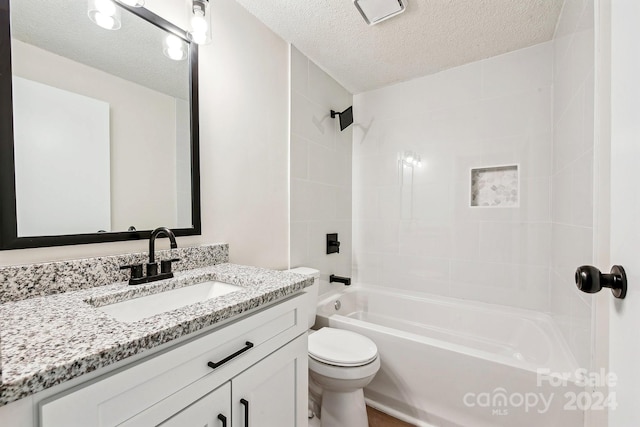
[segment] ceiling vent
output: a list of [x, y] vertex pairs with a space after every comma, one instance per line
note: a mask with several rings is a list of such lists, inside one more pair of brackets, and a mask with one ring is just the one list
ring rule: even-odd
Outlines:
[[368, 25], [374, 25], [386, 20], [403, 12], [406, 8], [406, 0], [354, 0], [354, 4]]

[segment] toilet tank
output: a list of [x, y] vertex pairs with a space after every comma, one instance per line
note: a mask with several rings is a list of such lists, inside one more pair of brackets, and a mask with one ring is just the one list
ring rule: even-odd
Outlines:
[[298, 267], [286, 271], [310, 277], [313, 277], [314, 281], [313, 285], [304, 289], [308, 311], [308, 328], [310, 328], [314, 325], [315, 321], [318, 300], [319, 288], [319, 282], [320, 272], [316, 269], [305, 267]]

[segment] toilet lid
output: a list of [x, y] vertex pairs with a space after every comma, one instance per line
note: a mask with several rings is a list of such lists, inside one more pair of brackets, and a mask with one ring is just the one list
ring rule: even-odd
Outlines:
[[377, 357], [377, 348], [374, 342], [366, 337], [351, 331], [324, 327], [309, 336], [309, 355], [314, 359], [327, 364], [338, 366], [361, 366], [371, 362]]

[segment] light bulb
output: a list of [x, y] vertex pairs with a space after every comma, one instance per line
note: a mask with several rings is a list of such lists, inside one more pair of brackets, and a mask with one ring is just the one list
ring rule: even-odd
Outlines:
[[172, 34], [171, 34], [166, 37], [166, 44], [169, 48], [180, 49], [182, 48], [182, 41], [176, 36]]
[[189, 10], [189, 24], [188, 39], [193, 42], [200, 45], [211, 43], [211, 17], [209, 0], [187, 0], [189, 7], [188, 12]]
[[110, 30], [113, 29], [116, 25], [116, 20], [111, 16], [105, 14], [99, 11], [95, 13], [95, 20], [96, 24], [103, 28]]
[[206, 33], [202, 32], [191, 32], [189, 34], [192, 40], [197, 44], [203, 44], [207, 41], [207, 37]]
[[91, 21], [95, 23], [102, 28], [109, 30], [117, 30], [121, 27], [120, 14], [120, 10], [112, 0], [88, 0], [88, 15]]
[[208, 24], [205, 18], [203, 13], [198, 15], [197, 15], [192, 18], [191, 21], [192, 28], [194, 33], [206, 33], [208, 30]]
[[182, 60], [184, 57], [184, 51], [180, 48], [170, 48], [166, 51], [169, 58], [175, 60]]
[[[110, 0], [96, 0], [95, 5], [99, 13], [109, 17], [112, 17], [116, 12], [116, 7], [114, 3]], [[98, 19], [97, 17], [96, 20]]]
[[166, 56], [171, 59], [177, 61], [185, 59], [187, 55], [186, 56], [185, 46], [183, 42], [180, 38], [173, 34], [169, 34], [165, 38], [163, 42], [163, 51]]

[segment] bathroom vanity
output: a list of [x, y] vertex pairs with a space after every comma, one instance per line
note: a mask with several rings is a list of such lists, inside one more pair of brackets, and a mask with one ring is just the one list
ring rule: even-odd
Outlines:
[[[277, 426], [307, 426], [307, 308], [302, 290], [313, 281], [295, 274], [227, 263], [227, 246], [199, 247], [194, 254], [187, 247], [178, 254], [189, 268], [175, 272], [175, 278], [132, 287], [123, 281], [107, 285], [6, 302], [0, 305], [2, 335], [3, 381], [0, 392], [0, 424], [14, 426], [70, 427], [75, 426], [177, 426], [192, 425], [218, 427]], [[209, 280], [230, 285], [231, 292], [131, 321], [125, 320], [103, 308], [124, 302], [143, 301], [191, 288]], [[0, 269], [0, 276], [4, 282], [20, 285], [35, 270], [42, 280], [51, 265], [38, 265], [15, 270]], [[101, 269], [110, 264], [112, 274], [121, 275], [116, 265], [124, 260], [106, 257], [96, 261]], [[65, 262], [67, 269], [77, 275], [78, 271], [68, 265], [73, 262]], [[64, 282], [65, 278], [59, 276], [51, 282]], [[54, 269], [59, 272], [65, 269], [58, 263]], [[86, 266], [89, 260], [80, 260], [78, 265]], [[129, 259], [146, 254], [129, 254]]]
[[[40, 423], [41, 427], [84, 426], [149, 426], [153, 425], [172, 426], [302, 426], [306, 419], [306, 387], [307, 363], [306, 318], [300, 296], [296, 296], [177, 345], [137, 363], [125, 367], [38, 403], [40, 410]], [[227, 361], [214, 369], [207, 365]]]

